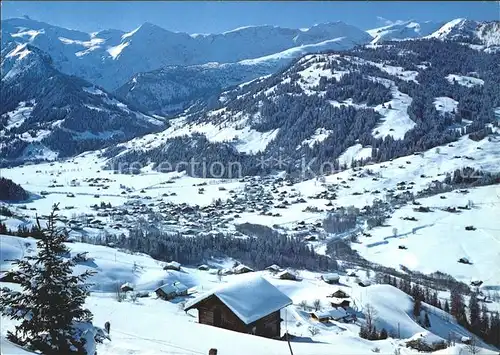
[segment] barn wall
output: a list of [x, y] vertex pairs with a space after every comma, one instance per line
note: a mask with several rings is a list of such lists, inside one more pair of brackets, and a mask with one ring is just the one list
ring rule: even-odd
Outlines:
[[[199, 323], [208, 325], [217, 326], [226, 329], [244, 333], [249, 333], [270, 338], [279, 337], [281, 332], [280, 326], [281, 320], [280, 311], [274, 312], [264, 317], [249, 325], [247, 325], [242, 321], [223, 303], [216, 296], [212, 296], [197, 305], [199, 317]], [[215, 325], [214, 313], [217, 307], [221, 310], [221, 325]]]
[[280, 325], [281, 323], [281, 318], [280, 311], [276, 311], [260, 319], [254, 323], [256, 327], [256, 335], [272, 338], [276, 337], [280, 337], [281, 333]]
[[221, 314], [221, 323], [219, 326], [226, 329], [242, 332], [246, 332], [247, 329], [245, 324], [223, 303], [216, 297], [212, 296], [198, 305], [199, 319], [199, 323], [204, 324], [217, 326], [215, 322], [214, 316], [216, 308], [219, 307]]

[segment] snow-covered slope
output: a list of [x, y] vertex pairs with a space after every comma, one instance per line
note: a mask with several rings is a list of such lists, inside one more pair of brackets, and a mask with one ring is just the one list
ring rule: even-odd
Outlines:
[[309, 53], [316, 53], [334, 50], [339, 51], [349, 49], [362, 42], [348, 36], [344, 36], [317, 43], [297, 46], [280, 52], [252, 59], [247, 59], [233, 63], [209, 63], [200, 65], [167, 67], [155, 71], [137, 74], [126, 83], [115, 91], [117, 95], [145, 110], [160, 113], [170, 114], [179, 113], [196, 101], [205, 100], [213, 95], [219, 94], [221, 90], [267, 75], [275, 73], [289, 64], [294, 60]]
[[438, 29], [426, 37], [429, 38], [436, 38], [442, 40], [447, 40], [465, 43], [472, 45], [473, 48], [484, 49], [485, 51], [494, 52], [498, 51], [500, 44], [500, 21], [480, 22], [462, 18], [453, 20], [443, 25]]
[[366, 31], [373, 37], [372, 44], [379, 43], [386, 41], [403, 40], [415, 38], [420, 38], [431, 34], [440, 28], [444, 24], [429, 21], [423, 22], [416, 22], [411, 20], [409, 21], [402, 21], [392, 24]]
[[[414, 206], [409, 205], [397, 210], [387, 222], [388, 227], [373, 229], [369, 238], [363, 237], [355, 248], [367, 259], [397, 268], [402, 265], [414, 270], [420, 270], [425, 273], [429, 273], [439, 270], [453, 275], [461, 281], [468, 283], [475, 280], [481, 280], [487, 285], [493, 287], [500, 284], [497, 270], [500, 266], [500, 239], [496, 232], [500, 226], [495, 216], [500, 212], [499, 201], [500, 186], [490, 186], [470, 190], [467, 194], [452, 192], [418, 200], [422, 205], [431, 207], [432, 213], [418, 213], [413, 210]], [[449, 207], [465, 206], [470, 200], [475, 206], [469, 210], [459, 210], [455, 213], [444, 210]], [[468, 258], [473, 265], [462, 264], [457, 261], [461, 258]], [[465, 229], [469, 224], [478, 229], [470, 231]], [[416, 221], [407, 221], [407, 217], [415, 217]], [[397, 229], [396, 235], [393, 235], [392, 227]], [[403, 245], [408, 249], [402, 250], [398, 248]], [[446, 248], [441, 247], [446, 244]]]
[[[118, 150], [108, 151], [108, 156], [120, 155], [118, 160], [130, 162], [132, 158], [145, 162], [159, 164], [164, 160], [174, 164], [183, 159], [215, 161], [223, 157], [229, 157], [247, 167], [253, 164], [245, 173], [260, 165], [255, 155], [262, 153], [268, 161], [276, 159], [277, 151], [291, 161], [289, 165], [296, 169], [304, 155], [332, 164], [348, 150], [355, 145], [383, 147], [372, 158], [389, 160], [397, 150], [408, 149], [405, 154], [428, 149], [433, 146], [458, 139], [463, 132], [451, 128], [464, 127], [468, 130], [482, 131], [485, 124], [492, 123], [498, 92], [493, 89], [499, 73], [494, 65], [495, 57], [455, 43], [421, 40], [369, 46], [323, 54], [309, 54], [297, 60], [276, 74], [260, 77], [245, 84], [232, 87], [170, 121], [170, 127], [160, 133], [148, 135], [119, 145]], [[137, 97], [147, 100], [152, 89], [156, 89], [154, 74], [143, 77], [144, 85], [128, 84], [127, 97], [134, 97], [134, 92], [139, 89]], [[215, 65], [213, 76], [223, 68], [235, 68], [230, 65]], [[422, 62], [422, 58], [442, 47], [442, 51]], [[474, 96], [480, 106], [471, 106], [467, 102]], [[165, 78], [174, 74], [167, 70], [157, 73]], [[433, 96], [436, 87], [447, 96]], [[466, 110], [473, 110], [475, 114], [467, 114], [459, 101], [465, 102]], [[365, 158], [373, 156], [366, 152], [359, 157]], [[184, 87], [182, 78], [173, 78]], [[174, 96], [166, 95], [165, 100], [169, 100]], [[212, 93], [206, 86], [201, 89]], [[148, 88], [150, 77], [153, 84]], [[159, 85], [158, 90], [166, 88]], [[201, 69], [188, 68], [192, 71]]]
[[9, 42], [28, 43], [45, 51], [52, 57], [57, 68], [68, 74], [79, 76], [109, 90], [116, 89], [137, 73], [155, 70], [168, 65], [194, 65], [215, 62], [227, 63], [264, 56], [284, 51], [293, 47], [312, 44], [343, 37], [351, 40], [351, 45], [367, 43], [370, 39], [369, 35], [355, 27], [339, 22], [317, 25], [305, 30], [283, 28], [271, 26], [258, 26], [242, 28], [220, 34], [196, 35], [168, 31], [151, 23], [146, 23], [128, 33], [115, 30], [108, 30], [90, 34], [66, 29], [25, 18], [5, 19], [2, 24], [2, 44]]
[[[52, 165], [48, 163], [3, 169], [1, 175], [19, 183], [35, 196], [46, 190], [47, 196], [27, 202], [25, 210], [15, 204], [9, 207], [23, 218], [6, 218], [7, 227], [16, 230], [18, 226], [32, 223], [36, 215], [45, 214], [54, 203], [61, 203], [61, 213], [68, 221], [84, 214], [92, 216], [89, 220], [99, 220], [102, 225], [98, 228], [75, 221], [82, 227], [73, 234], [91, 236], [103, 233], [128, 233], [127, 229], [136, 226], [140, 218], [162, 213], [162, 221], [154, 224], [170, 223], [172, 217], [162, 207], [165, 203], [177, 205], [187, 204], [208, 207], [217, 200], [228, 201], [244, 190], [246, 182], [234, 179], [206, 179], [189, 177], [182, 173], [162, 173], [151, 170], [151, 166], [143, 167], [141, 175], [117, 174], [103, 168], [109, 161], [95, 153], [87, 153], [75, 158]], [[432, 213], [414, 212], [412, 204], [397, 209], [387, 221], [388, 227], [378, 227], [370, 231], [371, 237], [359, 237], [361, 243], [352, 245], [366, 259], [397, 268], [402, 265], [413, 270], [428, 272], [442, 271], [467, 283], [477, 278], [493, 289], [500, 285], [500, 278], [494, 263], [499, 261], [500, 245], [494, 231], [500, 229], [497, 201], [500, 192], [498, 184], [469, 190], [467, 194], [453, 192], [417, 200], [423, 205], [431, 207]], [[272, 215], [263, 215], [255, 209], [242, 212], [225, 212], [225, 230], [232, 230], [235, 223], [254, 223], [272, 227], [277, 225], [290, 231], [301, 221], [320, 222], [326, 215], [331, 199], [327, 196], [312, 198], [327, 191], [328, 186], [334, 186], [336, 197], [332, 208], [353, 206], [362, 209], [373, 204], [375, 200], [385, 199], [389, 191], [418, 193], [437, 181], [443, 181], [448, 173], [467, 166], [487, 172], [498, 173], [500, 164], [499, 138], [495, 134], [476, 142], [465, 136], [456, 142], [414, 155], [402, 157], [391, 161], [348, 170], [334, 174], [312, 179], [281, 187], [264, 186], [274, 201], [280, 201], [283, 192], [305, 198], [305, 203], [290, 204], [284, 209], [271, 206]], [[107, 210], [99, 217], [91, 206], [99, 202], [110, 203], [116, 210], [122, 207], [131, 210], [126, 204], [138, 202], [153, 206], [115, 222]], [[349, 167], [353, 159], [369, 159], [378, 149], [357, 144], [342, 154], [343, 161]], [[475, 204], [474, 208], [457, 213], [443, 211], [441, 208], [465, 206], [470, 200]], [[200, 220], [197, 216], [194, 226], [182, 218], [176, 222], [177, 228], [200, 226]], [[315, 249], [325, 254], [326, 241], [312, 243]], [[464, 265], [456, 262], [462, 257], [469, 257], [474, 265]], [[88, 183], [94, 178], [102, 179], [106, 186]], [[467, 225], [474, 225], [477, 231], [465, 231]], [[206, 184], [203, 194], [198, 193], [200, 184]], [[405, 182], [405, 190], [400, 190], [400, 182]], [[398, 245], [406, 245], [408, 250], [400, 250]], [[449, 245], [445, 253], [439, 245]], [[401, 219], [414, 216], [418, 221]], [[397, 228], [397, 238], [393, 234], [392, 228]], [[320, 212], [309, 212], [315, 208]], [[210, 217], [210, 223], [216, 222]]]
[[10, 43], [2, 49], [1, 108], [0, 143], [1, 161], [53, 159], [59, 155], [68, 156], [85, 150], [103, 147], [115, 142], [123, 141], [139, 135], [157, 130], [163, 127], [164, 123], [158, 119], [131, 108], [110, 94], [82, 79], [63, 74], [53, 67], [51, 58], [39, 49], [28, 44], [18, 44]]
[[[340, 351], [344, 354], [370, 353], [376, 348], [387, 353], [392, 353], [397, 349], [409, 355], [418, 352], [404, 348], [405, 340], [423, 333], [434, 340], [446, 339], [452, 334], [455, 339], [471, 335], [468, 331], [457, 325], [452, 317], [426, 304], [421, 307], [430, 315], [431, 325], [429, 329], [422, 328], [412, 316], [413, 302], [410, 297], [392, 286], [376, 285], [364, 288], [357, 285], [356, 279], [342, 275], [339, 285], [328, 285], [320, 280], [321, 274], [300, 270], [301, 282], [280, 280], [267, 271], [258, 271], [250, 274], [225, 276], [220, 282], [215, 271], [229, 262], [210, 264], [211, 271], [201, 271], [189, 266], [183, 266], [181, 271], [164, 271], [161, 263], [145, 255], [121, 252], [109, 247], [99, 247], [77, 243], [70, 243], [71, 256], [87, 251], [89, 260], [78, 265], [75, 272], [79, 273], [87, 269], [97, 272], [91, 279], [95, 284], [86, 305], [94, 314], [94, 325], [101, 326], [108, 321], [111, 325], [111, 340], [97, 345], [98, 354], [115, 355], [129, 353], [146, 354], [206, 354], [210, 348], [217, 348], [219, 354], [232, 354], [237, 346], [238, 354], [247, 355], [258, 353], [275, 355], [288, 353], [288, 345], [285, 341], [267, 339], [200, 324], [197, 320], [196, 311], [183, 312], [183, 303], [204, 292], [220, 289], [235, 289], [242, 285], [255, 286], [257, 293], [266, 291], [260, 285], [264, 282], [270, 292], [286, 300], [282, 305], [288, 304], [291, 299], [294, 303], [281, 311], [282, 333], [287, 331], [293, 336], [290, 344], [294, 352], [307, 355], [324, 355]], [[354, 323], [345, 323], [338, 321], [319, 323], [311, 318], [312, 309], [304, 310], [298, 303], [305, 301], [310, 304], [317, 298], [324, 309], [328, 308], [330, 299], [326, 297], [339, 289], [347, 293], [352, 301], [352, 310], [359, 319]], [[369, 303], [376, 313], [374, 321], [378, 329], [384, 327], [392, 334], [400, 333], [401, 339], [390, 339], [373, 342], [358, 337], [359, 328], [364, 322], [363, 312]], [[190, 296], [177, 298], [171, 301], [164, 301], [156, 297], [153, 292], [160, 284], [180, 281], [190, 288]], [[34, 239], [2, 236], [7, 245], [17, 249], [17, 257], [37, 252]], [[134, 302], [129, 296], [120, 302], [116, 298], [115, 289], [127, 281], [135, 290], [149, 293], [148, 297], [139, 298]], [[14, 327], [14, 322], [6, 318], [1, 318], [2, 353], [8, 355], [25, 353], [5, 340], [6, 331]], [[266, 297], [256, 300], [246, 300], [237, 292], [232, 292], [230, 301], [249, 308], [257, 306], [252, 302], [261, 302]], [[494, 354], [486, 345], [480, 343], [482, 354]], [[0, 286], [16, 288], [15, 284], [1, 282]], [[456, 349], [457, 353], [464, 345], [457, 344]], [[316, 328], [315, 334], [311, 336], [310, 328]], [[150, 280], [146, 284], [139, 280]], [[166, 332], [165, 325], [171, 325]], [[447, 351], [455, 351], [453, 346]]]

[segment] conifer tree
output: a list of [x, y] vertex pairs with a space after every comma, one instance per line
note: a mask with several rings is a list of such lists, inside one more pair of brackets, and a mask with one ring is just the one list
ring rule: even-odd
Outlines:
[[414, 302], [413, 315], [418, 319], [420, 317], [421, 309], [421, 299], [417, 297]]
[[450, 309], [449, 305], [448, 300], [445, 300], [444, 307], [443, 305], [443, 310], [448, 313], [450, 313]]
[[480, 330], [480, 323], [481, 317], [480, 308], [476, 293], [472, 293], [469, 300], [469, 311], [470, 327], [471, 331], [475, 333], [477, 335]]
[[75, 321], [80, 324], [92, 321], [92, 313], [87, 309], [83, 308], [85, 300], [89, 293], [85, 280], [93, 274], [88, 271], [76, 276], [71, 273], [75, 264], [73, 260], [64, 258], [70, 251], [65, 245], [66, 237], [64, 233], [56, 228], [56, 204], [53, 209], [48, 219], [47, 226], [37, 243], [38, 254], [34, 256], [28, 256], [13, 261], [14, 268], [13, 275], [16, 282], [20, 284], [22, 292], [12, 291], [4, 292], [0, 302], [0, 311], [3, 315], [20, 322], [13, 331], [7, 332], [9, 340], [33, 350], [37, 350], [47, 355], [66, 354], [87, 354], [86, 347], [81, 328], [77, 328]]
[[427, 312], [425, 312], [424, 321], [424, 327], [426, 328], [430, 328], [431, 326], [430, 320]]
[[457, 290], [452, 288], [451, 293], [451, 299], [450, 314], [454, 316], [457, 320], [458, 323], [463, 326], [467, 326], [468, 325], [467, 318], [465, 312], [465, 307], [464, 300], [462, 294]]

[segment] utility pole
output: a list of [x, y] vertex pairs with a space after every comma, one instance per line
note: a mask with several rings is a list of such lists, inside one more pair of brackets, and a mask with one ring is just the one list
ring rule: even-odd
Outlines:
[[294, 355], [293, 352], [290, 341], [289, 336], [287, 322], [287, 309], [285, 309], [285, 325], [286, 337], [290, 352], [291, 355]]

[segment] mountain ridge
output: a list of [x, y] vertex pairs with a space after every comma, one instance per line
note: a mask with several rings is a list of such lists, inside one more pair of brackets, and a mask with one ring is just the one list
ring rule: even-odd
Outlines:
[[193, 36], [186, 33], [169, 31], [151, 23], [146, 23], [131, 32], [115, 30], [104, 30], [90, 34], [78, 31], [73, 31], [41, 22], [21, 18], [3, 20], [2, 31], [3, 43], [10, 40], [37, 46], [51, 55], [58, 68], [63, 72], [81, 77], [109, 90], [117, 89], [136, 73], [154, 70], [170, 65], [194, 65], [215, 62], [227, 63], [269, 55], [294, 47], [311, 44], [339, 37], [351, 37], [355, 43], [367, 43], [371, 38], [367, 33], [355, 27], [339, 22], [314, 26], [306, 31], [272, 26], [249, 27], [219, 34]]
[[83, 79], [61, 73], [54, 68], [52, 59], [49, 55], [38, 48], [27, 44], [11, 44], [2, 49], [1, 101], [7, 103], [0, 108], [0, 150], [2, 158], [0, 163], [21, 162], [28, 160], [52, 159], [77, 154], [86, 150], [97, 149], [132, 138], [138, 135], [153, 132], [164, 126], [164, 122], [157, 117], [149, 116], [121, 102], [113, 95]]

